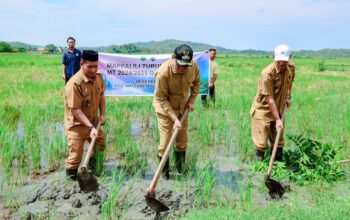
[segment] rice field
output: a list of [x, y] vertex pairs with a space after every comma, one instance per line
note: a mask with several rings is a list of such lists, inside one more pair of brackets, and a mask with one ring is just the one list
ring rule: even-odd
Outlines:
[[[183, 193], [182, 200], [188, 200], [190, 204], [179, 203], [187, 210], [178, 209], [178, 213], [161, 216], [162, 218], [205, 219], [344, 219], [350, 216], [350, 199], [349, 164], [336, 165], [345, 173], [343, 178], [333, 182], [320, 180], [316, 181], [309, 181], [299, 185], [283, 177], [291, 186], [291, 191], [287, 193], [285, 199], [273, 200], [266, 198], [266, 189], [263, 182], [264, 172], [256, 171], [255, 151], [250, 134], [250, 121], [249, 110], [257, 89], [257, 81], [261, 70], [272, 61], [272, 57], [258, 56], [219, 55], [217, 59], [220, 66], [220, 73], [216, 85], [216, 104], [204, 108], [198, 96], [194, 112], [190, 113], [189, 142], [187, 157], [189, 172], [188, 177], [170, 181], [160, 180], [159, 186], [162, 190], [171, 189], [173, 194]], [[65, 180], [64, 163], [68, 150], [63, 125], [64, 103], [64, 83], [61, 77], [61, 55], [21, 54], [0, 54], [0, 152], [0, 216], [13, 218], [20, 216], [24, 198], [17, 193], [29, 185], [40, 184], [55, 175], [55, 180]], [[101, 158], [105, 165], [105, 173], [100, 179], [108, 191], [97, 216], [104, 219], [154, 219], [155, 213], [145, 214], [136, 208], [143, 205], [138, 198], [132, 199], [124, 195], [141, 194], [146, 189], [158, 163], [157, 157], [158, 131], [156, 118], [152, 106], [152, 97], [107, 97], [106, 110], [106, 124], [103, 128], [107, 138], [107, 151]], [[296, 66], [296, 76], [292, 92], [293, 104], [286, 114], [286, 135], [299, 135], [327, 144], [337, 151], [334, 161], [350, 158], [350, 58], [293, 57], [292, 61]], [[40, 219], [55, 218], [57, 210], [34, 216]], [[292, 141], [286, 138], [285, 149], [292, 149], [296, 147]], [[68, 217], [80, 219], [79, 214]], [[278, 165], [273, 175], [278, 175]], [[171, 167], [175, 166], [171, 159]]]

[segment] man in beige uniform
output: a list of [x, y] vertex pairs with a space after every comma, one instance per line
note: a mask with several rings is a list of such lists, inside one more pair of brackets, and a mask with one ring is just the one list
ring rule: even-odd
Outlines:
[[[176, 144], [175, 155], [177, 171], [181, 174], [184, 170], [184, 166], [188, 140], [187, 134], [188, 122], [187, 117], [181, 125], [180, 119], [187, 107], [189, 111], [193, 111], [196, 97], [198, 95], [200, 86], [200, 76], [197, 64], [192, 60], [193, 56], [193, 51], [188, 45], [183, 44], [175, 48], [173, 58], [167, 61], [160, 66], [156, 73], [156, 86], [153, 101], [153, 106], [155, 110], [157, 118], [160, 135], [160, 143], [158, 147], [158, 156], [160, 161], [170, 140], [174, 128], [179, 128], [180, 130], [176, 139]], [[167, 179], [169, 179], [169, 159], [164, 167], [163, 176]]]
[[[106, 86], [101, 75], [98, 71], [98, 54], [96, 51], [86, 50], [82, 52], [81, 69], [70, 79], [66, 85], [65, 106], [65, 117], [64, 119], [68, 142], [69, 152], [68, 157], [66, 160], [66, 171], [67, 177], [73, 180], [77, 180], [77, 170], [82, 159], [83, 151], [83, 147], [85, 140], [91, 141], [91, 139], [96, 135], [96, 144], [99, 148], [97, 150], [103, 151], [105, 147], [105, 137], [101, 128], [98, 132], [95, 127], [101, 120], [101, 125], [105, 125], [105, 98], [104, 93]], [[89, 163], [89, 169], [94, 169], [97, 160], [92, 156]], [[98, 109], [100, 113], [100, 117], [98, 117]]]
[[[251, 117], [251, 130], [254, 143], [256, 147], [256, 155], [258, 160], [263, 160], [265, 155], [264, 152], [268, 149], [267, 140], [269, 139], [270, 143], [274, 143], [277, 132], [276, 133], [277, 128], [283, 129], [284, 125], [281, 119], [285, 106], [290, 107], [291, 105], [291, 94], [292, 84], [294, 80], [295, 72], [295, 66], [289, 62], [291, 55], [289, 47], [285, 45], [280, 45], [276, 47], [274, 54], [274, 62], [267, 66], [261, 73], [258, 84], [258, 91], [255, 97], [250, 111]], [[281, 161], [283, 156], [283, 147], [284, 143], [283, 136], [283, 130], [280, 138], [276, 155], [276, 160]]]
[[[215, 84], [217, 77], [217, 76], [219, 73], [219, 67], [216, 61], [215, 62], [216, 57], [216, 53], [217, 53], [215, 48], [211, 48], [209, 49], [210, 57], [210, 76], [209, 91], [210, 99], [215, 105]], [[207, 106], [207, 95], [203, 95], [201, 96], [202, 104], [205, 106]]]

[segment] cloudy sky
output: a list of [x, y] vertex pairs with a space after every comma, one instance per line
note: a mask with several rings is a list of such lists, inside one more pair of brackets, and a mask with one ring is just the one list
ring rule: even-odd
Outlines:
[[256, 49], [271, 50], [278, 44], [282, 43], [289, 44], [294, 50], [307, 49], [338, 48], [350, 48], [350, 0], [247, 0], [243, 1], [233, 0], [152, 0], [147, 1], [135, 0], [0, 0], [0, 40], [7, 41], [20, 41], [32, 44], [41, 45], [52, 43], [62, 46], [66, 45], [66, 38], [71, 35], [77, 39], [77, 46], [101, 46], [153, 40], [175, 39], [201, 42], [233, 49]]

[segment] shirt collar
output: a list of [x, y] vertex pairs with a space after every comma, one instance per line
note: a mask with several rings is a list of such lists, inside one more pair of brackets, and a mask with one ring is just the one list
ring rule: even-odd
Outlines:
[[91, 82], [97, 77], [91, 78], [87, 77], [82, 69], [80, 70], [82, 75], [82, 76], [85, 83], [88, 83], [90, 81]]
[[[279, 71], [276, 64], [274, 62], [274, 68], [276, 72], [276, 73], [280, 74], [282, 72], [280, 71]], [[286, 67], [285, 73], [289, 72], [289, 66], [287, 63], [287, 69]]]
[[68, 47], [67, 52], [70, 53], [74, 54], [76, 51], [75, 47], [72, 53], [69, 49]]
[[173, 74], [177, 74], [176, 67], [174, 64], [173, 66], [174, 62], [172, 58], [171, 61], [169, 63], [171, 69]]

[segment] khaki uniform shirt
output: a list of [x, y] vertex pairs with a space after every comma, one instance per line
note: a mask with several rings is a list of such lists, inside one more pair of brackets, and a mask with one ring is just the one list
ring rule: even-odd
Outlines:
[[215, 60], [210, 60], [210, 78], [211, 80], [214, 74], [218, 75], [219, 73], [219, 66]]
[[177, 73], [171, 65], [172, 59], [170, 59], [162, 64], [157, 70], [155, 75], [156, 77], [156, 85], [155, 92], [153, 100], [153, 106], [156, 112], [160, 114], [165, 115], [172, 118], [172, 120], [177, 120], [176, 112], [178, 112], [182, 115], [185, 110], [185, 106], [188, 101], [194, 103], [195, 99], [199, 92], [200, 86], [200, 78], [199, 69], [196, 63], [192, 60], [192, 67], [187, 67], [187, 72], [183, 74]]
[[258, 91], [255, 97], [252, 105], [250, 111], [251, 116], [255, 118], [260, 119], [267, 121], [274, 121], [273, 117], [266, 100], [266, 96], [271, 96], [275, 99], [276, 106], [279, 112], [280, 116], [284, 109], [286, 101], [288, 94], [288, 90], [291, 90], [294, 79], [295, 73], [295, 67], [293, 64], [289, 63], [286, 70], [284, 74], [278, 71], [274, 62], [265, 68], [262, 72], [259, 79], [258, 86]]
[[90, 122], [96, 125], [98, 121], [98, 111], [101, 97], [106, 89], [106, 86], [100, 72], [97, 73], [96, 77], [92, 79], [88, 77], [84, 74], [82, 68], [67, 82], [65, 90], [66, 90], [65, 101], [65, 114], [64, 119], [66, 131], [79, 126], [84, 125], [74, 117], [72, 113], [72, 108], [79, 108], [83, 112]]

